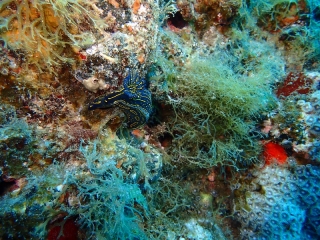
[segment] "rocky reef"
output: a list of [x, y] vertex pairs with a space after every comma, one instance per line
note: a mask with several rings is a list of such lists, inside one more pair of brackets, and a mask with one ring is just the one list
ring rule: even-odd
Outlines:
[[2, 0], [0, 7], [0, 239], [224, 239], [317, 239], [320, 235], [319, 225], [320, 211], [319, 205], [320, 123], [320, 90], [319, 55], [320, 10], [316, 0], [225, 1], [221, 0], [176, 1], [106, 0], [93, 1], [71, 0]]

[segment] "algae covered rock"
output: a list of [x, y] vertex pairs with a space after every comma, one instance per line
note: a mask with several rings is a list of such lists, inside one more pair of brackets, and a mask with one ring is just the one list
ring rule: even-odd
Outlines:
[[101, 137], [101, 142], [96, 141], [87, 146], [81, 146], [80, 150], [84, 157], [83, 161], [76, 161], [71, 164], [55, 162], [47, 167], [44, 171], [35, 171], [27, 176], [25, 185], [14, 192], [7, 194], [1, 198], [0, 203], [3, 207], [0, 212], [0, 220], [8, 219], [18, 224], [11, 224], [7, 221], [0, 228], [0, 236], [6, 236], [10, 232], [15, 237], [23, 236], [28, 238], [41, 239], [47, 235], [47, 228], [55, 219], [72, 218], [82, 231], [86, 231], [86, 238], [93, 239], [104, 237], [111, 239], [132, 239], [136, 238], [147, 239], [146, 234], [140, 225], [149, 213], [148, 204], [141, 191], [150, 190], [150, 183], [158, 178], [161, 172], [162, 160], [161, 154], [155, 150], [145, 153], [141, 150], [129, 145], [124, 141], [119, 140], [110, 129], [105, 129]]
[[3, 172], [8, 176], [16, 175], [20, 176], [24, 174], [27, 170], [27, 164], [29, 160], [29, 156], [33, 149], [33, 141], [32, 130], [30, 126], [22, 119], [18, 119], [16, 115], [15, 108], [9, 105], [3, 104], [0, 107], [1, 111], [0, 116], [0, 164]]

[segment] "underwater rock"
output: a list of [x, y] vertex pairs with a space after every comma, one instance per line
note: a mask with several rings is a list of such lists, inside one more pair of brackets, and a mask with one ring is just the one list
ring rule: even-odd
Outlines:
[[[319, 134], [319, 37], [320, 29], [318, 0], [288, 1], [237, 1], [207, 0], [189, 1], [116, 0], [100, 1], [66, 0], [5, 0], [0, 2], [0, 124], [0, 239], [47, 239], [65, 233], [63, 226], [76, 233], [68, 238], [89, 239], [164, 239], [173, 238], [234, 239], [275, 238], [298, 239], [319, 238], [319, 168], [320, 151]], [[88, 111], [88, 104], [112, 97], [103, 110]], [[127, 124], [133, 128], [144, 125], [134, 131], [120, 127], [123, 115], [127, 115]], [[266, 142], [265, 157], [269, 164], [260, 169], [255, 165], [263, 162], [263, 146]], [[138, 73], [130, 78], [128, 69], [135, 69]], [[279, 161], [277, 166], [272, 163], [272, 159]], [[147, 89], [143, 75], [150, 85]]]
[[9, 105], [1, 104], [0, 107], [1, 112], [0, 115], [0, 167], [4, 173], [8, 176], [12, 176], [19, 177], [23, 176], [28, 170], [27, 168], [30, 160], [29, 158], [31, 153], [33, 152], [33, 148], [32, 143], [34, 139], [32, 135], [33, 131], [26, 122], [22, 119], [17, 119], [15, 108]]
[[[108, 156], [115, 161], [118, 168], [123, 170], [126, 174], [126, 178], [131, 181], [135, 183], [142, 183], [148, 188], [149, 183], [156, 181], [161, 175], [163, 161], [162, 154], [155, 148], [151, 146], [144, 142], [140, 143], [138, 141], [132, 145], [126, 143], [125, 139], [120, 140], [110, 129], [106, 129], [101, 133], [100, 137], [100, 141], [99, 145], [104, 156]], [[143, 144], [145, 149], [148, 145], [148, 151], [144, 151], [140, 148]]]

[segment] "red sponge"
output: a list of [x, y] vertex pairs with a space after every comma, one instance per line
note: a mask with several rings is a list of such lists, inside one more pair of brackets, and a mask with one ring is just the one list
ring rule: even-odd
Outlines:
[[48, 233], [47, 240], [77, 240], [78, 238], [78, 227], [72, 219], [68, 219], [64, 224], [63, 229], [63, 234], [62, 236], [58, 237], [61, 230], [61, 226], [56, 226], [50, 229]]
[[283, 164], [286, 163], [287, 158], [287, 154], [283, 147], [280, 145], [272, 142], [268, 142], [268, 143], [264, 145], [264, 150], [263, 155], [265, 160], [265, 164], [268, 165], [269, 165], [273, 162], [275, 162], [279, 164]]

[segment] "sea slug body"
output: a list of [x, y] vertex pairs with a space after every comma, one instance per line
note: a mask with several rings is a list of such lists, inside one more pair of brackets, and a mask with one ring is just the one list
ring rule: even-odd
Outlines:
[[140, 127], [145, 124], [148, 120], [152, 109], [151, 92], [147, 88], [147, 83], [145, 79], [131, 73], [123, 80], [123, 86], [121, 89], [104, 96], [101, 96], [95, 99], [89, 106], [88, 110], [93, 110], [99, 108], [103, 108], [118, 107], [122, 110], [126, 117], [126, 121], [128, 128], [136, 128]]

